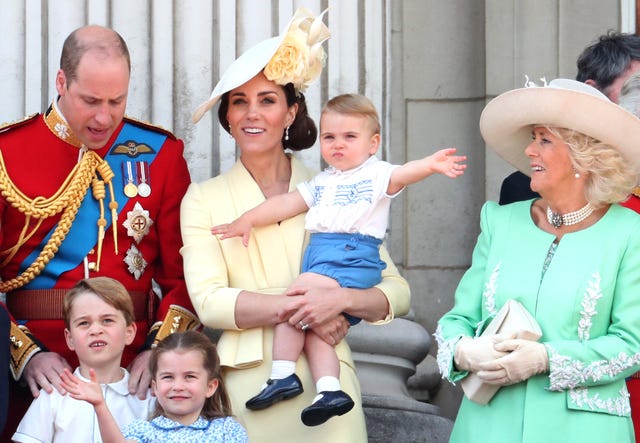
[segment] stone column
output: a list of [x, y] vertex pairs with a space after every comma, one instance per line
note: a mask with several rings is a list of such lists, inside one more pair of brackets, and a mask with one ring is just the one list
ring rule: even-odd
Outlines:
[[386, 325], [376, 326], [363, 322], [350, 330], [347, 339], [351, 348], [361, 386], [363, 403], [370, 443], [387, 443], [393, 441], [421, 443], [447, 443], [452, 426], [452, 421], [441, 416], [440, 408], [432, 404], [420, 402], [413, 398], [407, 389], [407, 379], [416, 373], [416, 365], [424, 359], [428, 352], [431, 341], [430, 336], [424, 328], [408, 318], [399, 318]]

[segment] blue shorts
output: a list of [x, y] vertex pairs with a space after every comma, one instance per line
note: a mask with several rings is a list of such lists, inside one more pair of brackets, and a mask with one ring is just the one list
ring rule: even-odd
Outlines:
[[[310, 241], [305, 252], [302, 263], [302, 272], [312, 272], [329, 277], [337, 281], [341, 287], [367, 289], [381, 282], [381, 271], [386, 268], [386, 263], [380, 259], [379, 250], [382, 240], [369, 236], [356, 233], [313, 233], [310, 237]], [[351, 325], [358, 323], [361, 319], [345, 314]]]

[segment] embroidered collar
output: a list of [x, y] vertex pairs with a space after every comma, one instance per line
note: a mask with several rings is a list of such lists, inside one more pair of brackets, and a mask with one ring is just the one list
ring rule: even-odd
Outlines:
[[[122, 396], [126, 396], [130, 395], [128, 389], [129, 374], [127, 370], [123, 368], [121, 368], [123, 375], [121, 379], [115, 382], [106, 384], [101, 384], [101, 386], [105, 387], [113, 391]], [[81, 375], [79, 366], [74, 372], [74, 375], [80, 379], [86, 382], [90, 382], [90, 380]]]
[[348, 175], [352, 174], [366, 166], [367, 166], [378, 161], [378, 158], [374, 155], [372, 155], [364, 162], [361, 165], [351, 169], [343, 171], [330, 166], [325, 169], [325, 172], [331, 174], [341, 174]]
[[205, 430], [211, 425], [211, 421], [207, 420], [202, 417], [200, 417], [193, 423], [187, 426], [183, 425], [182, 424], [163, 416], [160, 416], [153, 419], [150, 423], [155, 427], [164, 430], [173, 430], [183, 428], [188, 428], [196, 430]]
[[79, 148], [83, 148], [83, 144], [72, 131], [63, 115], [58, 108], [56, 101], [55, 99], [44, 115], [44, 120], [47, 126], [51, 131], [55, 135], [59, 138], [68, 143]]

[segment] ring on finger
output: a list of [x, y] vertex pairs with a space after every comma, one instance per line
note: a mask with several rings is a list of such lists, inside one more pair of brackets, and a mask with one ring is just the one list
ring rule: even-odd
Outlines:
[[300, 325], [302, 331], [306, 331], [309, 327], [310, 326], [302, 321], [299, 321], [299, 325]]

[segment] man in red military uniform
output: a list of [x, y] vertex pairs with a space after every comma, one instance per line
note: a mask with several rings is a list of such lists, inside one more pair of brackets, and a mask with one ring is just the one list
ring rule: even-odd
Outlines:
[[[183, 143], [169, 132], [124, 117], [130, 76], [130, 60], [125, 41], [113, 30], [97, 26], [88, 26], [74, 31], [64, 43], [56, 84], [58, 96], [46, 112], [0, 129], [0, 292], [6, 292], [6, 304], [13, 318], [10, 335], [11, 371], [15, 379], [26, 383], [35, 397], [39, 388], [61, 390], [59, 375], [63, 368], [78, 365], [75, 356], [65, 345], [61, 315], [62, 295], [80, 279], [103, 275], [117, 279], [129, 290], [134, 304], [138, 334], [133, 344], [125, 350], [122, 365], [131, 367], [130, 392], [144, 396], [150, 380], [147, 364], [151, 345], [172, 332], [199, 327], [185, 286], [180, 250], [179, 205], [191, 179], [183, 155]], [[24, 411], [14, 411], [16, 398], [12, 398], [12, 409], [5, 433], [10, 436]], [[152, 281], [161, 289], [161, 302], [152, 289]]]

